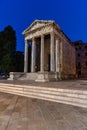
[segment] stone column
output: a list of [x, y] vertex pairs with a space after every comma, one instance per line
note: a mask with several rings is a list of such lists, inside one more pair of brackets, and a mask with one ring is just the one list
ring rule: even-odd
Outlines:
[[35, 72], [35, 39], [33, 37], [32, 42], [31, 56], [31, 72]]
[[25, 47], [24, 60], [24, 72], [27, 73], [28, 71], [28, 43], [26, 39], [25, 43]]
[[51, 36], [50, 41], [50, 57], [51, 55], [50, 62], [50, 68], [52, 69], [50, 69], [53, 73], [55, 71], [54, 58], [54, 33], [52, 31], [50, 35]]
[[44, 70], [44, 35], [41, 35], [41, 54], [40, 59], [41, 57], [40, 64], [40, 71], [43, 72]]
[[60, 43], [60, 63], [59, 76], [60, 81], [62, 78], [63, 65], [63, 42], [61, 38]]
[[59, 72], [60, 66], [60, 59], [59, 61], [60, 57], [60, 43], [59, 39], [56, 39], [56, 72]]

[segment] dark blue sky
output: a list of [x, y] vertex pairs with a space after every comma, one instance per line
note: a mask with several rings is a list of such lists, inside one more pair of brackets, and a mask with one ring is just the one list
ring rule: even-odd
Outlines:
[[87, 0], [0, 0], [0, 31], [2, 31], [7, 25], [11, 25], [14, 29], [16, 31], [17, 41], [17, 50], [25, 51], [24, 50], [24, 38], [22, 35], [22, 31], [32, 23], [35, 19], [48, 20], [55, 20], [58, 25], [59, 23], [59, 25], [66, 35], [73, 41], [79, 40], [80, 39], [84, 41], [85, 42], [87, 42]]

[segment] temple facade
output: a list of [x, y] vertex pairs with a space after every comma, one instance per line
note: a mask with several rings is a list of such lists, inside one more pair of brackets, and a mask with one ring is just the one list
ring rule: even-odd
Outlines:
[[[58, 80], [70, 78], [74, 78], [76, 75], [76, 62], [75, 53], [75, 49], [69, 38], [68, 38], [60, 28], [59, 25], [56, 24], [55, 21], [49, 20], [48, 21], [42, 20], [35, 20], [27, 29], [23, 31], [23, 35], [25, 36], [25, 45], [24, 62], [24, 73], [28, 73], [32, 75], [36, 75], [35, 74], [37, 75], [35, 81], [43, 81]], [[31, 72], [28, 72], [28, 59], [29, 61], [28, 54], [28, 45], [30, 45], [31, 43]], [[32, 76], [33, 79], [34, 76]]]

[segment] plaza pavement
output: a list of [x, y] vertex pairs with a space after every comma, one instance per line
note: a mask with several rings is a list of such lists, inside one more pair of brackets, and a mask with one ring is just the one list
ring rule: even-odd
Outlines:
[[[54, 102], [47, 101], [31, 98], [14, 95], [10, 94], [2, 93], [0, 91], [0, 130], [87, 130], [87, 108], [83, 108], [77, 107], [71, 105], [67, 105]], [[67, 88], [74, 89], [87, 90], [87, 81], [81, 80], [72, 81], [74, 80], [67, 81], [63, 81], [46, 83], [38, 83], [26, 81], [6, 81], [2, 80], [4, 81], [0, 81], [0, 83], [6, 83], [13, 84], [11, 83], [18, 84], [34, 85], [39, 86], [44, 85], [47, 87], [60, 87], [65, 89]]]
[[9, 94], [1, 93], [0, 94], [0, 130], [87, 130], [87, 109], [73, 106], [69, 105], [65, 105], [63, 104], [46, 101], [35, 99], [24, 97]]

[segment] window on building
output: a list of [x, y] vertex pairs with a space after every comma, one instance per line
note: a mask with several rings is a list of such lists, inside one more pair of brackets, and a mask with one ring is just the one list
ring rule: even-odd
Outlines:
[[75, 43], [76, 46], [80, 44], [79, 43]]
[[86, 51], [85, 56], [87, 56], [87, 52]]
[[87, 60], [85, 63], [86, 67], [87, 65]]
[[85, 47], [87, 50], [87, 45]]
[[82, 66], [81, 65], [80, 61], [79, 63], [78, 61], [78, 67]]
[[80, 57], [80, 54], [78, 52], [78, 57]]
[[81, 71], [78, 71], [78, 75], [81, 75]]
[[78, 79], [81, 75], [81, 71], [78, 71]]
[[79, 50], [81, 50], [81, 46], [80, 45]]

